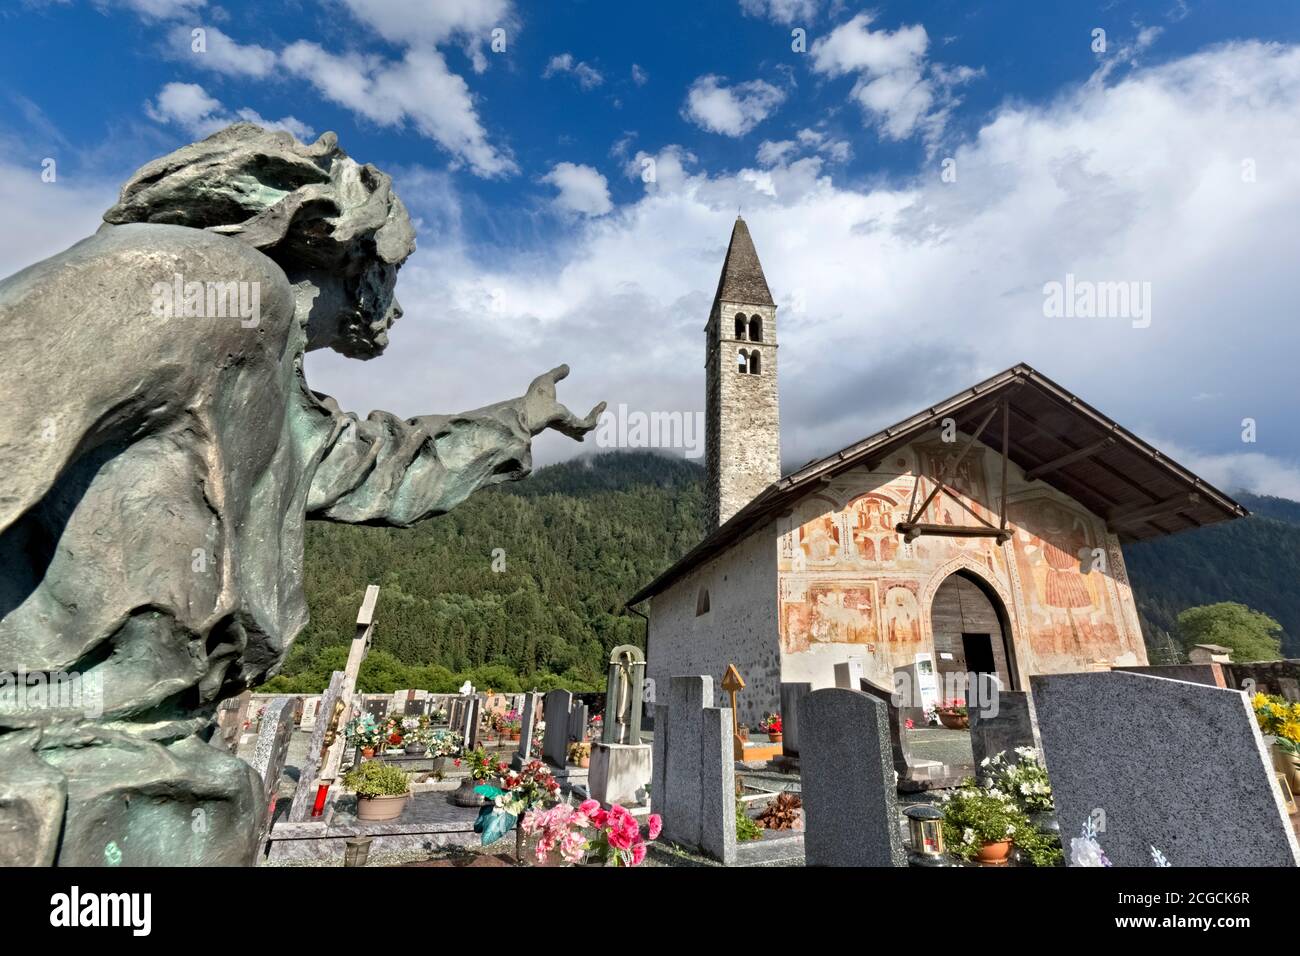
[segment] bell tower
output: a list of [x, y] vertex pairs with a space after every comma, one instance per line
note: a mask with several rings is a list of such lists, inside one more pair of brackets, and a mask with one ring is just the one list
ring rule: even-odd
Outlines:
[[710, 531], [725, 522], [780, 476], [780, 443], [777, 374], [776, 308], [745, 221], [737, 216], [706, 327], [706, 395], [707, 495]]

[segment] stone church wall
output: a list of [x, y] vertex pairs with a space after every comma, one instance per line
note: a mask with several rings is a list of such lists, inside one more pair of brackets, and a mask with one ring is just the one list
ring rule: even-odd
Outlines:
[[[652, 599], [646, 675], [655, 681], [656, 699], [666, 703], [669, 677], [676, 675], [712, 675], [714, 682], [717, 707], [726, 705], [719, 685], [727, 665], [734, 662], [748, 686], [739, 696], [740, 721], [756, 728], [764, 712], [778, 709], [781, 655], [777, 623], [777, 573], [772, 524], [743, 539], [726, 552], [692, 572]], [[701, 615], [696, 613], [702, 589], [708, 592], [709, 610]]]

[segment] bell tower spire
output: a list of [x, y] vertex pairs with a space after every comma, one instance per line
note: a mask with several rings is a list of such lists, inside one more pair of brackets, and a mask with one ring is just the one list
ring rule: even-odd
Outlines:
[[745, 220], [737, 215], [706, 327], [706, 399], [707, 491], [710, 530], [721, 525], [780, 476], [780, 442], [777, 379], [776, 307]]

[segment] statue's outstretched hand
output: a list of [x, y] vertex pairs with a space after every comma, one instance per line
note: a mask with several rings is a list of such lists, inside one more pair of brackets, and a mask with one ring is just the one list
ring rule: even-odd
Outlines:
[[586, 433], [594, 429], [607, 403], [600, 401], [585, 418], [579, 418], [556, 399], [556, 383], [569, 375], [568, 365], [561, 365], [533, 379], [523, 399], [520, 414], [521, 421], [530, 434], [535, 435], [549, 428], [554, 429], [580, 442]]

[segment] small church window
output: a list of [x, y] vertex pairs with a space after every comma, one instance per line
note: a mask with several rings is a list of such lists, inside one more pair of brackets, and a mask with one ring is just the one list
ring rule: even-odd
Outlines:
[[756, 350], [755, 350], [749, 354], [749, 372], [752, 374], [760, 374], [761, 366], [760, 353]]
[[735, 338], [743, 342], [746, 338], [746, 320], [744, 314], [737, 314], [735, 317]]
[[710, 598], [708, 588], [701, 587], [698, 592], [697, 598], [696, 615], [697, 617], [708, 613], [710, 609]]
[[737, 351], [737, 371], [742, 374], [746, 373], [748, 370], [748, 360], [747, 353], [742, 349]]
[[762, 320], [760, 315], [754, 315], [750, 318], [748, 327], [749, 333], [748, 338], [752, 341], [759, 342], [763, 341]]

